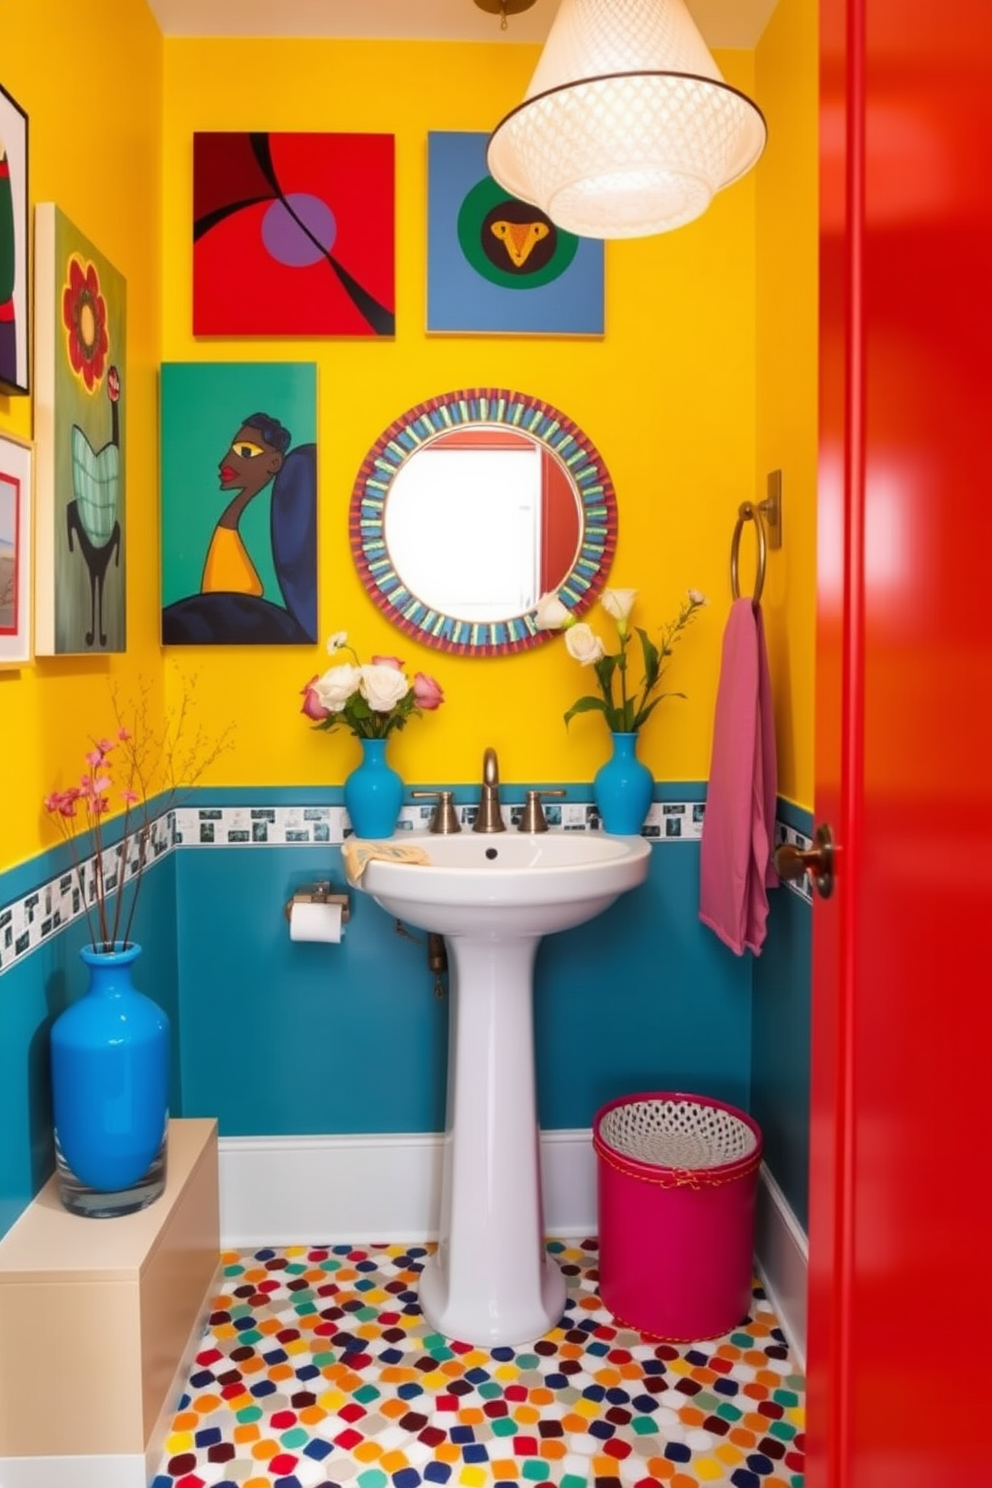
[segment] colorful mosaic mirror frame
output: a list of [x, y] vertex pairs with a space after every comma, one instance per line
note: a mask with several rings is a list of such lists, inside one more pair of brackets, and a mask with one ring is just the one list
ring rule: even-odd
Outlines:
[[482, 621], [460, 619], [429, 606], [410, 590], [394, 564], [385, 539], [385, 510], [394, 479], [412, 456], [447, 432], [483, 426], [526, 434], [559, 463], [574, 488], [580, 512], [580, 533], [574, 560], [556, 589], [563, 603], [577, 616], [589, 608], [605, 583], [615, 551], [618, 525], [615, 493], [610, 475], [596, 447], [574, 422], [549, 403], [520, 392], [481, 387], [445, 393], [413, 407], [395, 420], [372, 446], [360, 468], [352, 492], [349, 521], [350, 544], [356, 567], [370, 597], [396, 627], [421, 643], [451, 653], [476, 656], [504, 655], [538, 645], [556, 633], [537, 628], [534, 609], [505, 619]]

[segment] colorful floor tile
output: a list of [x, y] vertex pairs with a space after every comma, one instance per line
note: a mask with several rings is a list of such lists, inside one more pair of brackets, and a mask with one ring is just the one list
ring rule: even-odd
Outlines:
[[560, 1488], [798, 1488], [803, 1484], [803, 1378], [795, 1372], [783, 1335], [760, 1287], [755, 1286], [748, 1320], [720, 1340], [677, 1346], [658, 1342], [615, 1322], [599, 1301], [596, 1241], [549, 1243], [568, 1285], [567, 1309], [558, 1328], [530, 1346], [483, 1349], [434, 1334], [420, 1313], [416, 1281], [431, 1246], [293, 1247], [224, 1254], [224, 1280], [151, 1488], [485, 1488], [503, 1483]]

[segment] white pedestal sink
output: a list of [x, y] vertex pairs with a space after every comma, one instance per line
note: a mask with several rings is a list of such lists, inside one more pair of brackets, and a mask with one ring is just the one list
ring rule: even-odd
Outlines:
[[439, 1244], [421, 1276], [420, 1302], [429, 1323], [447, 1337], [485, 1347], [523, 1344], [541, 1337], [557, 1324], [566, 1302], [564, 1278], [545, 1250], [533, 1057], [533, 962], [540, 937], [590, 920], [647, 877], [650, 846], [644, 838], [550, 831], [538, 834], [398, 834], [395, 840], [424, 847], [430, 865], [370, 860], [358, 885], [392, 915], [408, 923], [444, 935], [449, 953], [450, 982], [448, 1095]]

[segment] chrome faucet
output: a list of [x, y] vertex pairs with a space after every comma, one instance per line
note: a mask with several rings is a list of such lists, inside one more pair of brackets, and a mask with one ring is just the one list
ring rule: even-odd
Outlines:
[[483, 761], [483, 781], [478, 809], [472, 831], [482, 833], [496, 833], [506, 830], [502, 815], [499, 791], [499, 776], [497, 755], [495, 749], [489, 747], [484, 750]]

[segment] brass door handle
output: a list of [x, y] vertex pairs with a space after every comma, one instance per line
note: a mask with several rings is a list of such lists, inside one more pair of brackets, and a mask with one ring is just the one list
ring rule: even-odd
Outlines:
[[805, 851], [787, 843], [780, 844], [773, 856], [774, 867], [780, 878], [790, 880], [798, 880], [809, 874], [818, 893], [824, 898], [830, 897], [834, 884], [835, 851], [831, 828], [826, 824], [821, 824], [816, 830], [814, 838], [815, 846]]

